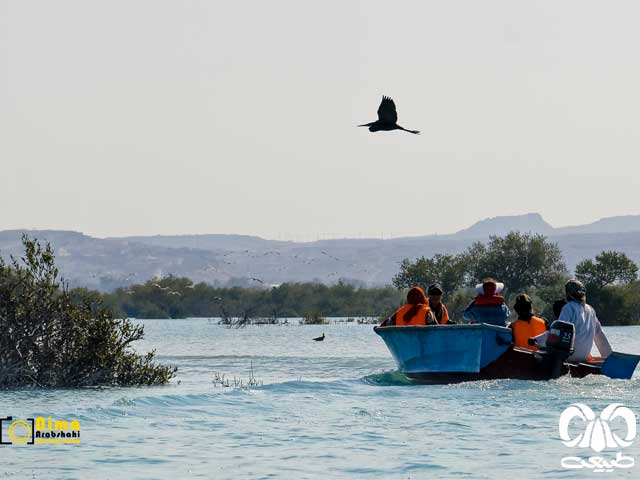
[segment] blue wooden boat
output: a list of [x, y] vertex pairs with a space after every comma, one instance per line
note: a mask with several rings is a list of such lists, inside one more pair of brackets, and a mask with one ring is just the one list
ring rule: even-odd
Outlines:
[[384, 340], [398, 366], [400, 372], [415, 381], [429, 383], [449, 383], [472, 380], [506, 378], [542, 380], [569, 374], [576, 377], [582, 377], [589, 374], [602, 374], [612, 378], [631, 378], [639, 360], [640, 356], [613, 352], [605, 361], [575, 364], [565, 362], [566, 356], [560, 357], [549, 352], [535, 352], [513, 346], [512, 333], [509, 328], [485, 324], [460, 324], [455, 325], [421, 326], [395, 326], [375, 327], [374, 331]]

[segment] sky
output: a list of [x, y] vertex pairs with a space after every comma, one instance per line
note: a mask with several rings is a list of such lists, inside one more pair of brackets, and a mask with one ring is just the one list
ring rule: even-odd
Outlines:
[[[0, 229], [43, 228], [77, 230], [94, 236], [211, 233], [255, 234], [269, 238], [307, 240], [340, 237], [381, 237], [452, 233], [486, 217], [538, 212], [554, 226], [583, 224], [608, 216], [640, 213], [640, 28], [640, 3], [632, 1], [348, 1], [248, 1], [88, 0], [26, 1], [0, 0]], [[401, 126], [422, 131], [420, 136], [399, 131], [371, 133], [356, 125], [374, 120], [382, 94], [395, 98]]]

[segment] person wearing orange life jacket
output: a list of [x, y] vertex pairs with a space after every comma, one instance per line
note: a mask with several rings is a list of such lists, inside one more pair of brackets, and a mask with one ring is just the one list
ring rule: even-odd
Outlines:
[[428, 305], [428, 300], [425, 295], [423, 290], [419, 287], [412, 287], [407, 294], [407, 304], [399, 308], [391, 317], [384, 320], [380, 326], [394, 326], [433, 325], [437, 324], [434, 316]]
[[441, 301], [443, 293], [443, 290], [440, 284], [436, 283], [429, 286], [427, 291], [429, 306], [435, 317], [437, 322], [442, 325], [450, 324], [455, 322], [450, 320], [447, 308]]
[[528, 341], [530, 337], [535, 337], [543, 333], [547, 330], [547, 326], [545, 320], [537, 317], [533, 315], [533, 307], [532, 302], [529, 296], [525, 294], [521, 294], [516, 297], [514, 309], [518, 315], [518, 319], [509, 325], [513, 332], [514, 346], [535, 351], [539, 349], [534, 345], [529, 345]]

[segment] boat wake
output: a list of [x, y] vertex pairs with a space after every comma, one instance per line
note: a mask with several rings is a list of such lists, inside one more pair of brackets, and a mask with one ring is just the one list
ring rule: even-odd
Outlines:
[[415, 385], [408, 377], [396, 370], [393, 370], [380, 373], [368, 375], [360, 379], [366, 384], [378, 386], [400, 386]]

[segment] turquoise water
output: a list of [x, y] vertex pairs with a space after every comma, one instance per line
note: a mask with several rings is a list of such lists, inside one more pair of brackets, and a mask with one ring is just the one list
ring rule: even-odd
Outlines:
[[[341, 324], [322, 326], [256, 326], [229, 330], [204, 319], [144, 321], [147, 337], [135, 346], [140, 352], [155, 348], [160, 362], [178, 365], [180, 375], [165, 387], [64, 390], [25, 390], [0, 393], [0, 415], [24, 418], [39, 415], [81, 421], [82, 445], [0, 446], [0, 477], [40, 479], [77, 478], [112, 478], [319, 479], [544, 478], [640, 478], [640, 466], [608, 473], [562, 469], [559, 459], [578, 452], [561, 444], [558, 434], [558, 415], [573, 402], [587, 403], [597, 414], [611, 402], [622, 402], [640, 416], [640, 376], [625, 381], [596, 377], [540, 382], [500, 380], [437, 386], [412, 385], [395, 372], [392, 358], [370, 325]], [[605, 329], [615, 350], [640, 354], [640, 327], [619, 327]], [[249, 388], [233, 388], [234, 376], [245, 385], [252, 371], [260, 385]], [[624, 451], [640, 463], [640, 438]], [[217, 374], [231, 381], [227, 388], [213, 382]], [[310, 340], [325, 331], [324, 343]]]

